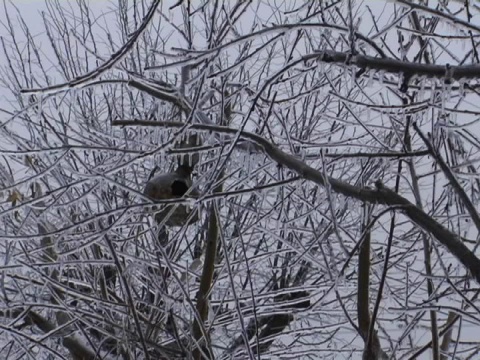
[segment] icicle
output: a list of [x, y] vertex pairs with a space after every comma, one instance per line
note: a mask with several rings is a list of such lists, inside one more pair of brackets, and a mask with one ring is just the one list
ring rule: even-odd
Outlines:
[[374, 71], [370, 70], [367, 67], [368, 74], [368, 78], [366, 83], [366, 87], [369, 88], [371, 87], [373, 83]]
[[447, 98], [448, 94], [447, 96], [446, 84], [444, 82], [442, 85], [442, 90], [440, 95], [441, 105], [441, 111], [440, 113], [443, 117], [445, 114], [445, 110]]
[[401, 106], [398, 110], [397, 114], [400, 119], [400, 120], [402, 124], [406, 124], [407, 120], [406, 122], [406, 113], [404, 108], [402, 107]]
[[382, 70], [380, 70], [377, 72], [379, 85], [383, 86], [384, 80], [384, 71]]
[[427, 109], [425, 110], [424, 110], [421, 112], [422, 120], [424, 119], [428, 119], [429, 115], [429, 110]]
[[236, 164], [240, 170], [240, 176], [245, 176], [247, 172], [248, 160], [249, 155], [245, 153], [240, 153], [238, 157], [236, 158], [238, 161], [238, 163]]
[[217, 201], [218, 210], [219, 209], [223, 209], [226, 205], [225, 196], [221, 196], [219, 197], [218, 197], [216, 201]]
[[43, 94], [41, 93], [39, 93], [38, 98], [38, 102], [37, 100], [38, 105], [37, 110], [37, 115], [41, 116], [43, 113], [43, 102], [44, 102], [43, 98]]
[[397, 85], [400, 90], [401, 88], [403, 83], [403, 79], [404, 77], [403, 73], [400, 72], [398, 75]]
[[467, 42], [465, 41], [460, 41], [461, 49], [461, 50], [463, 54], [466, 48]]
[[350, 69], [350, 82], [351, 88], [353, 88], [355, 87], [356, 75], [356, 68], [355, 66], [351, 66]]
[[445, 101], [447, 105], [451, 100], [452, 92], [452, 82], [446, 84], [445, 89], [446, 92]]
[[325, 74], [326, 63], [322, 61], [317, 61], [317, 73], [318, 71], [321, 75]]
[[[455, 112], [452, 112], [449, 114], [451, 125], [456, 126], [458, 125], [457, 119], [457, 115], [459, 115]], [[458, 136], [457, 132], [455, 131], [452, 132], [457, 136]]]
[[164, 138], [164, 132], [163, 130], [159, 128], [157, 141], [156, 145], [159, 146], [163, 144]]
[[435, 95], [436, 90], [436, 86], [435, 81], [436, 80], [432, 79], [431, 84], [430, 102], [430, 106], [431, 105], [433, 106], [435, 102], [435, 98], [436, 94]]
[[459, 96], [462, 101], [465, 97], [465, 81], [463, 78], [459, 80]]
[[246, 171], [246, 175], [249, 179], [250, 177], [252, 164], [252, 160], [251, 159], [252, 155], [251, 154], [247, 154], [245, 160], [246, 167], [245, 165]]
[[77, 88], [73, 88], [70, 90], [70, 94], [72, 99], [74, 103], [77, 103], [77, 99], [79, 98], [79, 91], [81, 94], [81, 90], [78, 90]]
[[206, 144], [211, 145], [215, 144], [216, 143], [216, 139], [215, 134], [216, 133], [210, 132], [207, 137]]
[[420, 88], [420, 89], [418, 93], [418, 101], [423, 101], [423, 100], [425, 96], [425, 88], [426, 78], [427, 77], [423, 76], [419, 78]]
[[167, 154], [163, 151], [161, 151], [160, 154], [158, 163], [154, 165], [159, 165], [160, 167], [164, 167], [167, 162], [166, 155]]
[[299, 150], [299, 156], [303, 162], [304, 160], [305, 162], [306, 156], [306, 152], [304, 148], [302, 146]]

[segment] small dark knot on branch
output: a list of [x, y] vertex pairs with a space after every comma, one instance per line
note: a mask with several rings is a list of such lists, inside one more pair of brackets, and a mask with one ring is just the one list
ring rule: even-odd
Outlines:
[[319, 56], [317, 61], [322, 62], [328, 62], [326, 63], [334, 62], [334, 60], [333, 56], [329, 53], [328, 52], [319, 50], [320, 52], [320, 56]]
[[453, 69], [450, 64], [447, 63], [445, 66], [445, 73], [444, 84], [450, 85], [452, 83], [453, 73]]
[[403, 73], [403, 78], [401, 73], [399, 76], [402, 77], [402, 82], [401, 81], [400, 91], [405, 94], [406, 92], [407, 94], [410, 79], [412, 76], [412, 74], [408, 73]]
[[380, 179], [379, 179], [375, 181], [375, 185], [377, 189], [378, 190], [382, 190], [384, 189], [384, 185]]
[[350, 65], [352, 64], [352, 60], [354, 56], [354, 54], [350, 53], [349, 52], [346, 56], [345, 61], [345, 65]]

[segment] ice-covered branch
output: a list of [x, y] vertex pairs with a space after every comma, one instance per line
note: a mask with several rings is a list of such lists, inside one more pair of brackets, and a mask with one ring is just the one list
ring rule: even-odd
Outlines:
[[356, 66], [362, 69], [367, 69], [399, 74], [403, 74], [404, 78], [408, 79], [414, 76], [420, 77], [422, 76], [430, 78], [443, 78], [446, 82], [454, 80], [458, 80], [472, 78], [477, 78], [480, 71], [480, 65], [460, 65], [456, 66], [448, 64], [442, 65], [424, 64], [398, 60], [390, 58], [378, 58], [370, 56], [357, 54], [353, 56], [350, 53], [327, 50], [306, 55], [304, 57], [305, 61], [312, 60], [316, 60], [327, 63], [334, 63], [344, 65]]
[[[431, 234], [455, 256], [472, 274], [478, 283], [480, 283], [480, 260], [474, 254], [461, 240], [459, 236], [449, 230], [404, 197], [385, 187], [378, 181], [376, 189], [354, 186], [332, 177], [325, 177], [322, 172], [311, 167], [301, 160], [294, 156], [284, 152], [262, 137], [242, 130], [239, 136], [252, 144], [251, 148], [263, 153], [279, 164], [292, 170], [305, 179], [324, 187], [328, 185], [334, 191], [348, 197], [367, 202], [393, 206], [401, 206], [405, 214], [416, 224]], [[186, 125], [181, 122], [169, 122], [136, 120], [116, 120], [111, 123], [115, 126], [146, 126], [172, 128], [180, 128]], [[239, 131], [228, 127], [203, 124], [192, 124], [188, 127], [193, 130], [207, 131], [232, 135], [238, 135]]]

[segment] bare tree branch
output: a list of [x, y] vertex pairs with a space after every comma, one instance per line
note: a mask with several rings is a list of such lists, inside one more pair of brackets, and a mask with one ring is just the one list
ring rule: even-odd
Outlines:
[[[306, 164], [297, 158], [282, 151], [258, 135], [243, 131], [239, 133], [241, 137], [251, 142], [253, 148], [264, 153], [278, 163], [294, 171], [300, 176], [321, 186], [325, 186], [328, 182], [333, 190], [345, 196], [354, 198], [362, 201], [387, 205], [400, 205], [404, 208], [403, 212], [414, 222], [419, 226], [430, 233], [456, 257], [471, 273], [480, 285], [480, 261], [471, 250], [466, 247], [458, 236], [446, 228], [402, 196], [383, 186], [381, 182], [376, 183], [377, 190], [353, 186], [334, 178], [326, 179], [322, 173]], [[176, 128], [183, 127], [184, 123], [138, 120], [113, 120], [112, 126], [135, 126], [168, 127]], [[193, 124], [188, 127], [193, 130], [210, 131], [233, 135], [238, 135], [237, 130], [222, 126], [198, 124]]]

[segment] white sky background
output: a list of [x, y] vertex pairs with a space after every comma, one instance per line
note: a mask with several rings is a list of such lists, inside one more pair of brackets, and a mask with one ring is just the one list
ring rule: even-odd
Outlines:
[[[27, 22], [32, 33], [37, 34], [36, 41], [42, 45], [42, 50], [47, 58], [49, 57], [48, 51], [51, 51], [51, 47], [47, 45], [49, 40], [45, 37], [43, 25], [39, 13], [46, 8], [43, 1], [15, 1], [15, 5]], [[112, 30], [116, 28], [117, 24], [106, 22], [108, 18], [108, 13], [115, 8], [116, 4], [112, 2], [102, 1], [90, 1], [90, 7], [93, 13], [98, 15], [100, 20], [98, 24], [99, 28], [103, 27], [107, 27]], [[380, 19], [384, 21], [378, 25], [381, 26], [389, 23], [390, 18], [388, 14], [390, 4], [386, 5], [383, 1], [367, 1], [373, 13], [378, 14], [384, 12]], [[1, 109], [12, 111], [13, 107], [10, 105], [11, 95], [0, 86], [0, 123], [9, 118]], [[473, 341], [479, 341], [476, 335], [479, 330], [476, 326], [474, 331], [470, 334], [463, 332], [464, 339], [470, 339]], [[418, 335], [417, 343], [422, 343], [427, 341], [429, 332], [425, 335], [419, 331], [415, 333]], [[168, 7], [177, 2], [175, 1], [165, 1], [162, 5], [165, 14], [168, 14]], [[400, 333], [403, 330], [397, 330], [398, 324], [393, 323], [392, 329], [387, 329], [388, 332], [392, 332], [392, 337], [396, 336], [396, 332]], [[360, 27], [360, 31], [366, 34], [369, 32], [361, 30], [371, 28], [371, 24], [363, 22]], [[111, 53], [110, 49], [106, 47], [104, 51], [100, 51], [106, 59]], [[431, 170], [430, 164], [425, 164], [425, 173]], [[118, 47], [122, 44], [121, 39], [117, 38], [115, 41]], [[4, 52], [0, 52], [0, 63], [4, 63], [5, 59], [2, 58]], [[105, 38], [105, 32], [99, 32], [97, 37]], [[267, 19], [269, 15], [261, 13], [260, 17]], [[419, 262], [419, 271], [423, 271], [423, 264]], [[178, 40], [177, 45], [183, 47], [185, 44]], [[5, 27], [0, 28], [0, 35], [5, 32]], [[448, 32], [455, 28], [449, 28], [446, 27], [444, 32]], [[169, 44], [175, 44], [176, 40], [172, 38]], [[426, 178], [426, 182], [425, 186], [430, 186], [428, 182], [430, 178]], [[358, 340], [358, 347], [362, 348], [362, 343]], [[420, 359], [429, 359], [428, 354]], [[251, 24], [245, 24], [245, 29], [249, 28]], [[392, 42], [396, 43], [398, 39], [392, 38]], [[384, 301], [388, 301], [388, 295], [386, 294]], [[480, 24], [480, 18], [476, 15], [476, 18]], [[350, 338], [345, 338], [345, 342], [349, 342]], [[68, 3], [65, 1], [59, 1], [63, 4]], [[15, 21], [15, 16], [12, 15], [12, 20]], [[361, 18], [368, 19], [366, 15]], [[114, 36], [119, 34], [114, 31]], [[174, 14], [180, 14], [176, 10]], [[57, 79], [59, 81], [64, 81], [64, 79]], [[172, 73], [176, 70], [172, 68]], [[450, 49], [452, 52], [456, 49]], [[397, 100], [392, 99], [392, 102]]]

